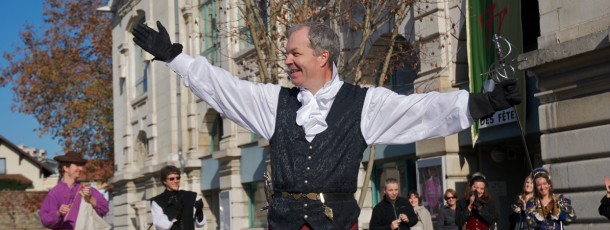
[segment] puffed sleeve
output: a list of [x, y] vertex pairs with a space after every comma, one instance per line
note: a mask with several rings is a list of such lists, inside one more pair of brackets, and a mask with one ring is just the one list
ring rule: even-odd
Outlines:
[[259, 135], [268, 140], [272, 137], [274, 132], [276, 112], [281, 86], [273, 84], [268, 84], [254, 83], [240, 78], [223, 69], [213, 65], [204, 57], [193, 58], [183, 53], [181, 53], [167, 65], [181, 77], [185, 85], [199, 98], [203, 100], [214, 109], [242, 127]]
[[527, 221], [527, 225], [533, 228], [537, 227], [540, 223], [540, 222], [544, 221], [544, 217], [539, 213], [534, 202], [534, 200], [531, 200], [527, 202], [526, 207]]
[[95, 198], [96, 202], [95, 206], [93, 208], [97, 214], [101, 217], [105, 216], [108, 213], [109, 209], [109, 203], [99, 191], [93, 188], [91, 188], [91, 196]]
[[51, 229], [58, 228], [61, 223], [61, 217], [57, 213], [60, 206], [60, 202], [56, 199], [52, 189], [45, 197], [45, 198], [40, 209], [39, 214], [42, 225], [46, 227]]
[[571, 205], [571, 200], [560, 195], [558, 199], [559, 212], [558, 219], [566, 225], [568, 225], [576, 220], [576, 216], [573, 208]]
[[176, 220], [175, 219], [169, 220], [168, 216], [164, 214], [163, 210], [155, 201], [151, 201], [151, 214], [153, 218], [153, 224], [157, 230], [167, 230], [171, 228], [173, 224]]

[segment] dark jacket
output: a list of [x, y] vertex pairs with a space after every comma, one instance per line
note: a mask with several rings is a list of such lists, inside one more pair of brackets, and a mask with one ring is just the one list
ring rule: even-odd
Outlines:
[[607, 197], [605, 194], [601, 201], [601, 203], [598, 209], [599, 214], [606, 217], [610, 220], [610, 198]]
[[[511, 209], [511, 213], [509, 216], [510, 227], [508, 228], [511, 230], [523, 230], [532, 229], [528, 226], [527, 222], [526, 217], [527, 219], [526, 207], [521, 207], [524, 204], [522, 204], [520, 199], [518, 195], [516, 197], [512, 204]], [[520, 207], [520, 208], [520, 212], [515, 212], [514, 209], [515, 205], [516, 206]]]
[[177, 192], [170, 191], [166, 189], [165, 191], [157, 196], [154, 197], [150, 200], [155, 202], [162, 208], [165, 215], [171, 220], [175, 218], [178, 220], [173, 224], [171, 229], [190, 230], [194, 230], [193, 207], [196, 200], [197, 194], [194, 192], [181, 190]]
[[[269, 207], [268, 222], [272, 229], [297, 229], [307, 222], [314, 230], [335, 229], [347, 229], [357, 222], [360, 212], [358, 205], [353, 195], [357, 189], [357, 177], [364, 151], [367, 146], [360, 128], [362, 109], [367, 90], [345, 82], [338, 92], [326, 118], [328, 126], [326, 130], [316, 135], [311, 142], [306, 141], [304, 129], [296, 123], [296, 112], [302, 106], [297, 97], [299, 88], [281, 88], [279, 97], [275, 131], [270, 140], [272, 173], [274, 196], [273, 200]], [[303, 199], [295, 199], [291, 197], [283, 197], [281, 192], [296, 193], [310, 193], [343, 194], [342, 198], [326, 199], [326, 206], [333, 209], [333, 217], [332, 221], [324, 215], [322, 203], [318, 200]]]
[[389, 230], [391, 226], [391, 222], [397, 219], [400, 214], [406, 214], [409, 220], [408, 223], [401, 222], [399, 226], [399, 230], [407, 230], [411, 227], [417, 224], [418, 218], [414, 211], [413, 207], [406, 198], [398, 197], [393, 205], [384, 195], [384, 199], [374, 207], [373, 211], [369, 225], [369, 230]]
[[[450, 207], [445, 205], [440, 210], [440, 214], [437, 229], [442, 230], [455, 230], [459, 229], [455, 222], [455, 212], [457, 212], [453, 210], [452, 211]], [[457, 206], [456, 209], [457, 211]]]
[[458, 228], [463, 229], [463, 227], [466, 223], [469, 217], [473, 216], [479, 220], [486, 224], [491, 228], [492, 228], [497, 221], [498, 218], [493, 202], [484, 203], [486, 202], [480, 202], [478, 209], [472, 209], [472, 211], [468, 211], [468, 203], [467, 205], [468, 200], [460, 199], [457, 204], [455, 220]]

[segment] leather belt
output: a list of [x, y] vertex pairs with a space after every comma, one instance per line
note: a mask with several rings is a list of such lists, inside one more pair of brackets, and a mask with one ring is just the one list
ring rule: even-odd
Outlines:
[[326, 205], [326, 202], [332, 200], [354, 200], [354, 193], [297, 193], [281, 192], [283, 198], [287, 198], [291, 197], [295, 200], [299, 200], [302, 198], [312, 200], [317, 200], [321, 201], [323, 209], [323, 213], [332, 223], [334, 216], [332, 208]]
[[305, 198], [311, 200], [322, 200], [320, 201], [329, 200], [337, 200], [354, 199], [354, 194], [352, 193], [297, 193], [281, 192], [282, 196], [282, 197], [286, 198], [291, 197], [295, 200], [300, 200], [301, 198]]

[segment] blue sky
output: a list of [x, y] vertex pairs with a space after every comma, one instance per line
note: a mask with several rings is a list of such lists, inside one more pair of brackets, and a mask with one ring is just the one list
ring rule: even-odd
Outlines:
[[[32, 116], [11, 112], [13, 93], [7, 86], [0, 88], [0, 134], [13, 143], [17, 145], [23, 144], [29, 147], [47, 150], [51, 159], [55, 153], [63, 154], [62, 149], [60, 145], [48, 135], [39, 138], [35, 130], [41, 126], [37, 122]], [[2, 34], [0, 37], [0, 53], [9, 52], [13, 51], [17, 44], [22, 44], [19, 37], [19, 33], [26, 23], [34, 25], [34, 28], [39, 28], [42, 24], [42, 8], [43, 0], [11, 0], [9, 1], [2, 1], [2, 7], [0, 7], [0, 30]], [[4, 58], [0, 56], [0, 67], [3, 68], [7, 66], [7, 62]]]

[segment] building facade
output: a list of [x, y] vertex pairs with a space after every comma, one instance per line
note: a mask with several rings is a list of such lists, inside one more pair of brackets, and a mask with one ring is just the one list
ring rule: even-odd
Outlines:
[[538, 39], [538, 49], [520, 55], [519, 69], [527, 70], [537, 83], [537, 91], [535, 96], [540, 102], [539, 111], [541, 152], [542, 162], [553, 176], [553, 189], [571, 198], [578, 219], [569, 229], [610, 229], [610, 224], [606, 219], [598, 214], [597, 208], [604, 193], [604, 176], [610, 176], [610, 147], [604, 137], [610, 133], [609, 105], [610, 77], [610, 36], [610, 1], [563, 1], [539, 0], [540, 24], [541, 33]]
[[[479, 171], [486, 174], [500, 216], [499, 229], [507, 228], [511, 201], [520, 192], [523, 181], [529, 172], [528, 158], [534, 167], [548, 167], [553, 175], [555, 190], [572, 198], [579, 218], [574, 228], [608, 228], [590, 207], [595, 207], [601, 196], [603, 176], [608, 174], [609, 148], [602, 139], [608, 122], [605, 79], [608, 57], [608, 4], [603, 0], [582, 2], [541, 0], [537, 1], [524, 0], [513, 10], [520, 13], [518, 26], [522, 32], [522, 47], [524, 54], [520, 55], [519, 69], [526, 71], [524, 94], [524, 144], [514, 111], [497, 113], [496, 118], [507, 122], [481, 128], [478, 140], [473, 146], [470, 129], [454, 135], [398, 146], [376, 146], [374, 161], [365, 153], [359, 177], [359, 186], [364, 185], [366, 165], [373, 164], [371, 179], [358, 224], [361, 229], [367, 229], [372, 207], [383, 198], [381, 185], [386, 178], [393, 177], [401, 181], [401, 194], [405, 195], [410, 190], [418, 190], [433, 215], [443, 205], [442, 194], [446, 188], [455, 188], [461, 196], [469, 174]], [[183, 170], [182, 187], [203, 195], [208, 222], [204, 229], [266, 229], [266, 212], [260, 210], [265, 204], [263, 173], [268, 167], [268, 143], [223, 117], [186, 89], [178, 76], [133, 43], [130, 31], [137, 23], [144, 22], [151, 26], [160, 20], [170, 33], [171, 40], [184, 45], [184, 52], [192, 56], [203, 55], [214, 65], [221, 67], [243, 79], [257, 81], [252, 45], [237, 37], [243, 34], [239, 11], [234, 1], [194, 0], [159, 1], [147, 0], [110, 1], [106, 10], [113, 13], [113, 64], [115, 144], [115, 177], [111, 180], [115, 188], [112, 195], [114, 229], [143, 229], [152, 223], [149, 200], [164, 190], [157, 173], [165, 165], [176, 165]], [[468, 89], [467, 1], [441, 1], [437, 2], [416, 2], [400, 27], [399, 34], [414, 45], [418, 52], [419, 62], [412, 72], [403, 72], [404, 78], [392, 78], [388, 86], [403, 94]], [[374, 35], [379, 39], [369, 50], [371, 54], [390, 31], [389, 27], [384, 27]], [[280, 84], [288, 85], [286, 79], [279, 79]], [[221, 32], [235, 36], [218, 36]], [[360, 189], [354, 196], [359, 199]], [[590, 107], [598, 109], [590, 113]]]
[[[205, 198], [205, 213], [209, 221], [204, 229], [220, 229], [220, 217], [228, 219], [231, 227], [225, 229], [242, 228], [248, 226], [248, 203], [246, 191], [240, 179], [240, 167], [241, 145], [252, 142], [253, 135], [231, 122], [224, 122], [222, 117], [184, 87], [179, 77], [160, 62], [152, 62], [152, 57], [133, 43], [131, 32], [134, 26], [142, 22], [154, 26], [157, 20], [163, 23], [171, 35], [172, 41], [184, 44], [184, 52], [193, 55], [206, 55], [215, 64], [236, 73], [236, 63], [225, 54], [236, 50], [214, 48], [222, 44], [226, 47], [231, 43], [227, 40], [202, 39], [203, 31], [211, 33], [210, 23], [202, 24], [202, 15], [216, 14], [222, 1], [174, 1], [130, 0], [124, 1], [113, 1], [97, 10], [112, 13], [113, 41], [113, 75], [114, 93], [113, 97], [115, 134], [115, 176], [111, 179], [114, 189], [112, 193], [113, 223], [115, 229], [145, 229], [152, 223], [149, 199], [161, 193], [165, 189], [159, 178], [158, 171], [166, 165], [175, 165], [183, 171], [181, 185], [183, 189], [197, 192]], [[219, 208], [220, 197], [231, 197], [230, 208], [221, 212]], [[214, 169], [212, 174], [201, 172], [202, 168], [208, 171]], [[223, 215], [230, 211], [230, 216]]]

